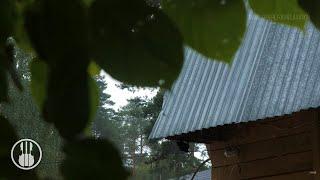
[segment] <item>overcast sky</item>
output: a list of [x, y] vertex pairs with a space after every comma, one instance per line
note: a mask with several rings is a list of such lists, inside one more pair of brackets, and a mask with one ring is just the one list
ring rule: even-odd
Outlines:
[[105, 92], [111, 95], [111, 100], [115, 102], [114, 109], [116, 110], [122, 106], [126, 105], [128, 103], [127, 100], [135, 97], [146, 97], [149, 99], [150, 99], [156, 95], [157, 91], [157, 89], [150, 88], [144, 89], [138, 89], [134, 92], [131, 92], [125, 89], [121, 89], [115, 85], [120, 85], [120, 82], [114, 79], [109, 75], [103, 71], [101, 71], [101, 76], [102, 74], [105, 78], [106, 83], [107, 81], [107, 89], [103, 92]]

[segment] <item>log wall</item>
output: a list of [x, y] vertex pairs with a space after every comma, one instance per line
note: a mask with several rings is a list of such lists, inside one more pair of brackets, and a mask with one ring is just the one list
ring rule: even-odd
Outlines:
[[233, 127], [232, 131], [229, 130], [225, 133], [232, 133], [229, 139], [222, 141], [216, 141], [208, 142], [207, 146], [212, 164], [212, 180], [238, 180], [242, 179], [261, 180], [319, 180], [319, 135], [319, 110], [314, 108], [311, 110], [303, 111], [289, 115], [252, 122], [240, 124]]

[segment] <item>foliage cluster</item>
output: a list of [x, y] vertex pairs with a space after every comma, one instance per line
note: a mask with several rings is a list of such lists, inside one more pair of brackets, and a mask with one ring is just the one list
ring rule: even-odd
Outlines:
[[[229, 63], [240, 44], [245, 30], [247, 9], [249, 5], [255, 13], [264, 18], [302, 29], [308, 18], [319, 28], [320, 24], [320, 3], [316, 0], [199, 0], [161, 0], [161, 7], [151, 6], [145, 0], [85, 0], [0, 0], [0, 103], [11, 101], [8, 95], [9, 81], [10, 76], [17, 88], [22, 90], [22, 86], [14, 64], [14, 44], [7, 39], [13, 36], [17, 41], [19, 46], [33, 52], [38, 60], [33, 63], [31, 70], [33, 96], [38, 103], [44, 120], [53, 124], [65, 141], [64, 147], [66, 154], [62, 172], [65, 178], [70, 179], [86, 177], [95, 173], [96, 179], [124, 179], [129, 175], [121, 165], [120, 156], [112, 145], [105, 140], [98, 142], [83, 136], [84, 131], [90, 119], [93, 119], [98, 102], [98, 98], [96, 85], [92, 81], [92, 74], [98, 65], [115, 78], [123, 82], [138, 86], [161, 86], [168, 89], [179, 74], [183, 63], [183, 46], [187, 45], [208, 57]], [[17, 136], [6, 119], [1, 117], [2, 126], [0, 132], [6, 132], [5, 136], [1, 136], [1, 142], [9, 142]], [[4, 143], [0, 148], [0, 160], [8, 155], [8, 144]], [[16, 172], [4, 167], [0, 177], [9, 177], [15, 176]], [[82, 168], [80, 172], [78, 165], [84, 163], [100, 168]], [[111, 156], [105, 156], [103, 150], [113, 154], [113, 161], [106, 161]], [[89, 158], [81, 159], [86, 154], [95, 155]]]

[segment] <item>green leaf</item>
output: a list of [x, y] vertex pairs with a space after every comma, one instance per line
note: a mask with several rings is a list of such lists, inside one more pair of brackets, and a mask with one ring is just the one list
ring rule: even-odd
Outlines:
[[297, 0], [299, 1], [299, 5], [306, 11], [314, 25], [320, 30], [320, 1], [318, 0]]
[[249, 3], [254, 12], [260, 16], [271, 21], [284, 24], [291, 26], [296, 27], [302, 30], [303, 30], [306, 22], [308, 18], [307, 14], [300, 8], [298, 4], [298, 0], [249, 0]]
[[90, 94], [89, 92], [90, 96], [90, 121], [91, 123], [94, 119], [96, 115], [97, 109], [99, 105], [99, 91], [98, 86], [95, 80], [91, 78], [89, 78], [89, 88]]
[[90, 9], [91, 30], [90, 34], [91, 44], [90, 44], [92, 56], [99, 66], [107, 71], [107, 73], [116, 79], [129, 84], [139, 86], [158, 86], [159, 82], [164, 87], [170, 87], [179, 74], [183, 63], [183, 53], [182, 38], [178, 30], [168, 17], [158, 9], [153, 7], [148, 6], [144, 0], [138, 0], [134, 1], [130, 0], [107, 0], [96, 0], [92, 5]]
[[79, 141], [70, 143], [65, 145], [64, 150], [66, 154], [66, 157], [61, 167], [61, 171], [66, 179], [92, 179], [92, 177], [98, 180], [103, 179], [126, 180], [129, 174], [122, 165], [122, 161], [118, 152], [116, 148], [109, 142], [105, 140], [86, 139]]
[[[86, 59], [88, 55], [88, 33], [87, 28], [88, 26], [86, 9], [84, 4], [79, 0], [72, 0], [68, 1], [60, 0], [41, 0], [34, 3], [26, 9], [25, 16], [25, 26], [32, 44], [40, 58], [42, 60], [56, 64], [57, 61], [66, 60], [64, 57], [70, 54], [79, 54], [84, 57], [81, 59]], [[77, 62], [81, 64], [82, 62], [76, 59], [70, 59], [69, 61]]]
[[5, 68], [4, 64], [5, 56], [4, 52], [1, 51], [1, 47], [0, 49], [0, 102], [7, 101], [8, 99], [8, 83], [7, 70]]
[[19, 169], [12, 163], [11, 156], [11, 149], [14, 144], [18, 139], [18, 138], [13, 128], [10, 124], [8, 120], [1, 116], [0, 117], [0, 167], [1, 171], [0, 175], [0, 179], [4, 178], [4, 179], [8, 178], [9, 179], [19, 179], [34, 180], [38, 179], [35, 173], [35, 170], [27, 171], [28, 172]]
[[54, 68], [49, 67], [48, 81], [47, 86], [47, 97], [44, 106], [43, 112], [45, 120], [53, 123], [63, 137], [69, 139], [73, 139], [83, 131], [87, 125], [89, 119], [90, 107], [89, 93], [88, 80], [88, 75], [86, 71], [86, 68], [81, 70], [77, 70], [77, 68], [72, 69], [74, 65], [70, 64], [62, 64]]
[[[46, 98], [46, 92], [47, 86], [46, 84], [48, 80], [47, 77], [48, 69], [47, 65], [43, 61], [35, 60], [36, 61], [32, 61], [30, 69], [31, 71], [31, 89], [32, 95], [36, 103], [39, 107], [41, 109], [43, 108], [43, 104]], [[91, 78], [89, 78], [90, 101], [90, 117], [89, 122], [91, 122], [94, 118], [96, 114], [97, 108], [99, 104], [99, 91], [96, 82]]]
[[15, 2], [12, 0], [1, 0], [0, 3], [0, 102], [9, 100], [8, 99], [7, 94], [8, 82], [7, 73], [9, 69], [13, 70], [13, 68], [8, 66], [12, 65], [10, 63], [10, 58], [7, 49], [7, 39], [11, 36], [13, 35], [14, 29], [14, 24], [16, 20], [16, 15]]
[[15, 34], [14, 39], [16, 40], [19, 47], [20, 48], [27, 52], [31, 54], [35, 54], [35, 52], [31, 45], [29, 38], [28, 40], [28, 35], [24, 26], [24, 13], [25, 9], [31, 5], [34, 1], [35, 0], [25, 0], [21, 1], [16, 1], [17, 13], [17, 20], [15, 24]]
[[43, 112], [44, 119], [49, 122], [53, 123], [63, 138], [72, 139], [81, 134], [87, 125], [89, 119], [90, 107], [88, 80], [88, 73], [87, 71], [89, 63], [88, 48], [87, 14], [85, 6], [80, 0], [73, 0], [69, 1], [59, 0], [43, 0], [36, 1], [34, 5], [28, 8], [26, 12], [26, 28], [31, 41], [40, 59], [46, 62], [48, 66], [48, 72], [47, 89]]
[[196, 1], [192, 0], [162, 0], [161, 5], [163, 9], [175, 22], [178, 26], [183, 36], [185, 43], [189, 46], [205, 56], [228, 63], [230, 63], [242, 40], [246, 25], [246, 11], [242, 0], [200, 0]]
[[13, 36], [15, 25], [15, 24], [17, 17], [17, 13], [16, 9], [15, 2], [14, 0], [1, 0], [0, 3], [0, 43], [3, 45], [6, 41], [8, 37]]
[[99, 74], [101, 69], [100, 68], [96, 63], [92, 61], [93, 62], [90, 62], [88, 69], [88, 71], [89, 75], [93, 77]]
[[41, 109], [42, 109], [44, 101], [45, 101], [46, 93], [46, 88], [48, 68], [46, 64], [42, 61], [38, 60], [33, 60], [30, 65], [31, 77], [31, 92], [34, 99], [40, 110]]
[[90, 7], [90, 6], [93, 2], [95, 0], [82, 0], [84, 4], [88, 7]]

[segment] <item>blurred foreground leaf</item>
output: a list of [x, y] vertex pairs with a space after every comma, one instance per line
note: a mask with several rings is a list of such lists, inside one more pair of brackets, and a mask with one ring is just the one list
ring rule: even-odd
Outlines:
[[[45, 61], [48, 67], [47, 80], [47, 90], [43, 113], [45, 120], [52, 122], [64, 138], [71, 139], [78, 135], [83, 131], [87, 124], [89, 117], [90, 106], [87, 68], [89, 64], [88, 47], [87, 15], [85, 5], [79, 0], [64, 1], [64, 0], [43, 0], [37, 2], [26, 11], [26, 27], [31, 41], [41, 60]], [[43, 85], [43, 82], [38, 85]]]
[[[26, 10], [25, 19], [25, 26], [32, 44], [38, 54], [40, 59], [49, 62], [49, 66], [54, 65], [62, 61], [70, 61], [75, 62], [74, 66], [77, 67], [78, 65], [84, 63], [79, 60], [87, 57], [88, 41], [87, 24], [87, 18], [85, 5], [79, 0], [72, 0], [68, 1], [60, 0], [41, 0], [36, 2]], [[63, 58], [74, 54], [84, 55], [84, 57], [80, 59], [71, 59]]]
[[302, 30], [303, 30], [306, 22], [308, 18], [307, 14], [301, 9], [298, 3], [298, 0], [249, 0], [249, 3], [254, 12], [260, 16], [266, 19], [270, 20], [274, 22], [281, 23], [291, 26], [296, 27]]
[[40, 110], [41, 108], [42, 110], [43, 105], [46, 95], [46, 91], [47, 75], [48, 71], [47, 66], [43, 61], [37, 60], [33, 60], [30, 65], [31, 77], [31, 92], [34, 99]]
[[63, 163], [61, 167], [61, 171], [65, 178], [67, 179], [88, 180], [86, 179], [107, 180], [125, 180], [130, 175], [124, 168], [119, 154], [116, 148], [109, 142], [105, 140], [85, 139], [87, 140], [83, 140], [75, 142], [71, 142], [65, 145], [64, 150], [67, 156]]
[[99, 74], [101, 70], [99, 66], [94, 62], [92, 62], [94, 61], [90, 62], [88, 69], [88, 71], [89, 75], [93, 77], [97, 75], [99, 75]]
[[34, 49], [32, 49], [31, 44], [28, 38], [28, 35], [24, 26], [24, 12], [28, 6], [29, 7], [35, 0], [16, 0], [15, 3], [16, 3], [17, 15], [17, 20], [15, 24], [15, 33], [14, 38], [17, 42], [17, 44], [19, 47], [20, 48], [29, 53], [35, 54]]
[[[14, 29], [14, 24], [16, 20], [16, 13], [15, 2], [12, 0], [1, 0], [0, 3], [0, 102], [9, 100], [8, 99], [7, 95], [8, 81], [7, 72], [14, 70], [13, 63], [9, 62], [11, 61], [11, 55], [14, 55], [12, 54], [8, 54], [12, 52], [10, 46], [8, 50], [7, 41], [7, 39], [13, 35]], [[14, 72], [10, 72], [11, 74]]]
[[318, 0], [297, 0], [299, 1], [299, 5], [307, 12], [310, 18], [310, 19], [316, 27], [320, 30], [320, 1]]
[[166, 15], [156, 8], [148, 6], [144, 0], [135, 0], [137, 1], [125, 0], [120, 1], [118, 0], [96, 0], [92, 5], [90, 9], [91, 27], [91, 45], [92, 55], [100, 67], [106, 70], [106, 72], [116, 79], [129, 84], [139, 86], [156, 86], [160, 85], [168, 89], [179, 74], [182, 67], [183, 59], [183, 55], [182, 38], [174, 24]]
[[0, 50], [0, 102], [7, 101], [8, 97], [8, 81], [7, 72], [4, 65], [5, 56], [4, 52], [1, 51], [1, 47]]
[[242, 40], [246, 25], [246, 11], [242, 0], [200, 0], [196, 1], [192, 0], [162, 0], [161, 4], [164, 10], [177, 24], [183, 36], [185, 43], [197, 51], [210, 58], [230, 63]]
[[[43, 108], [43, 104], [46, 98], [46, 84], [48, 80], [47, 77], [47, 65], [42, 61], [32, 61], [31, 66], [31, 75], [32, 73], [31, 87], [32, 95], [35, 101], [41, 110]], [[90, 98], [90, 118], [89, 122], [93, 120], [96, 114], [97, 108], [99, 104], [99, 91], [96, 83], [93, 79], [88, 77], [89, 79], [88, 84], [89, 82], [89, 87], [90, 95], [89, 100]]]
[[14, 0], [1, 0], [0, 3], [0, 41], [2, 45], [5, 43], [8, 37], [13, 36], [15, 25], [15, 23], [17, 19], [17, 12]]
[[[76, 71], [74, 68], [71, 72], [69, 69], [73, 67], [70, 65], [66, 67], [68, 68], [60, 67], [56, 69], [51, 69], [48, 78], [47, 98], [46, 98], [44, 106], [44, 116], [47, 121], [54, 123], [60, 133], [63, 137], [68, 139], [73, 138], [81, 133], [87, 125], [89, 119], [90, 107], [89, 94], [88, 79], [88, 75], [86, 71]], [[64, 72], [69, 72], [65, 75]]]
[[89, 84], [90, 104], [90, 120], [89, 120], [91, 123], [94, 119], [96, 115], [97, 109], [99, 105], [99, 91], [98, 86], [95, 80], [91, 77], [90, 77], [88, 82]]

